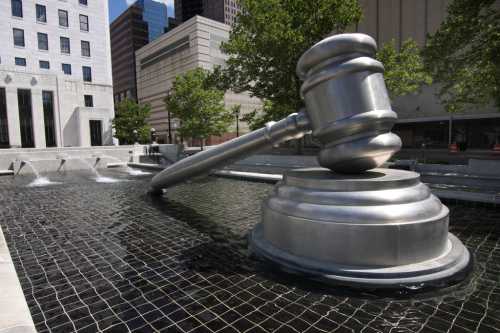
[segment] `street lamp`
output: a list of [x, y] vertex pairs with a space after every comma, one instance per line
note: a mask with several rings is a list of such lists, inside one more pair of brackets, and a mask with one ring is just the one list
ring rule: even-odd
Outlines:
[[233, 106], [232, 110], [236, 120], [236, 134], [238, 138], [239, 136], [239, 118], [241, 111], [241, 105], [237, 105]]
[[[171, 144], [172, 144], [172, 133], [171, 120], [171, 116], [169, 108], [167, 106], [167, 111], [168, 129], [168, 143]], [[168, 89], [167, 92], [167, 99], [169, 99], [171, 95], [171, 89]]]
[[151, 142], [154, 143], [155, 143], [155, 138], [156, 132], [155, 128], [151, 128], [150, 130], [151, 134]]
[[137, 129], [134, 129], [133, 132], [135, 143], [133, 144], [138, 144], [138, 133]]

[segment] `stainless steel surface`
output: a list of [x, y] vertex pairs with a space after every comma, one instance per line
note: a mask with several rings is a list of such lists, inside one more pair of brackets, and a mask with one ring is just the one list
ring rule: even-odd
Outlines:
[[354, 266], [387, 266], [404, 265], [427, 260], [438, 257], [445, 251], [448, 231], [448, 210], [429, 190], [424, 184], [420, 183], [418, 173], [388, 169], [375, 169], [350, 179], [325, 169], [306, 169], [288, 172], [282, 182], [278, 184], [274, 194], [264, 201], [262, 208], [263, 236], [273, 246], [287, 252], [306, 258]]
[[313, 136], [322, 143], [322, 149], [318, 157], [320, 165], [334, 171], [346, 173], [357, 173], [378, 167], [390, 158], [401, 146], [401, 139], [390, 131], [397, 119], [397, 114], [392, 110], [383, 77], [384, 66], [372, 58], [376, 51], [376, 42], [369, 36], [362, 34], [345, 34], [329, 37], [316, 44], [303, 54], [297, 65], [297, 75], [304, 80], [301, 91], [311, 123]]
[[431, 285], [438, 286], [447, 285], [447, 281], [458, 282], [466, 276], [467, 269], [470, 268], [470, 255], [468, 251], [457, 237], [450, 233], [448, 235], [446, 250], [440, 257], [422, 262], [417, 262], [406, 265], [380, 267], [371, 265], [357, 266], [344, 265], [329, 261], [324, 261], [313, 259], [306, 259], [276, 247], [266, 241], [263, 235], [263, 227], [260, 223], [254, 228], [251, 237], [252, 250], [257, 254], [279, 265], [287, 271], [302, 274], [309, 278], [331, 283], [358, 287], [379, 288], [402, 288], [417, 289]]
[[251, 244], [255, 252], [275, 261], [290, 270], [317, 274], [344, 282], [385, 285], [394, 283], [401, 284], [449, 277], [466, 266], [468, 262], [468, 252], [458, 240], [448, 233], [448, 210], [419, 179], [419, 175], [413, 172], [388, 169], [375, 169], [356, 175], [337, 174], [326, 169], [316, 168], [288, 171], [273, 193], [262, 205], [262, 223], [253, 231]]
[[303, 112], [290, 115], [286, 118], [278, 122], [268, 122], [265, 127], [229, 141], [215, 147], [191, 156], [176, 163], [167, 168], [155, 176], [152, 180], [151, 186], [153, 191], [158, 191], [164, 188], [172, 186], [183, 181], [209, 173], [213, 169], [231, 163], [250, 154], [254, 153], [260, 149], [292, 139], [302, 137], [306, 132], [310, 130], [307, 115]]
[[470, 259], [468, 251], [457, 238], [448, 233], [448, 210], [420, 180], [418, 173], [398, 170], [376, 169], [401, 147], [401, 139], [390, 131], [397, 118], [391, 107], [384, 81], [382, 64], [372, 58], [376, 50], [376, 43], [371, 37], [361, 34], [345, 34], [326, 38], [304, 53], [297, 66], [297, 73], [304, 82], [301, 88], [307, 112], [292, 115], [277, 123], [270, 123], [266, 127], [176, 163], [153, 178], [152, 187], [154, 191], [171, 186], [252, 153], [263, 147], [303, 135], [309, 128], [322, 145], [318, 160], [322, 168], [294, 170], [287, 172], [270, 197], [262, 204], [262, 222], [253, 231], [251, 241], [253, 251], [275, 262], [285, 269], [350, 284], [388, 287], [450, 278], [467, 267]]
[[383, 78], [383, 67], [381, 63], [371, 58], [376, 52], [376, 43], [371, 37], [361, 34], [344, 34], [326, 38], [304, 53], [297, 66], [297, 73], [304, 81], [301, 90], [305, 101], [307, 115], [303, 113], [294, 114], [276, 123], [270, 123], [263, 128], [176, 163], [158, 174], [152, 181], [152, 191], [156, 192], [194, 177], [209, 173], [211, 169], [227, 164], [253, 153], [267, 146], [302, 136], [307, 131], [312, 130], [312, 134], [323, 144], [318, 158], [320, 165], [335, 171], [347, 173], [355, 173], [378, 167], [391, 157], [402, 146], [399, 137], [390, 132], [397, 118], [396, 113], [391, 110], [390, 102]]

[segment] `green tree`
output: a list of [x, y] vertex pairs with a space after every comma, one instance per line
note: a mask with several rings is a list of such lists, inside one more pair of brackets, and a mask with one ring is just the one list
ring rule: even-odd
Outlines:
[[286, 117], [290, 112], [287, 106], [274, 105], [270, 100], [264, 100], [262, 110], [255, 110], [244, 115], [241, 118], [242, 121], [246, 122], [251, 130], [255, 130], [261, 128], [268, 122], [278, 120], [280, 120], [273, 116], [284, 114]]
[[[136, 142], [136, 140], [141, 143], [147, 143], [150, 139], [150, 127], [147, 123], [147, 119], [150, 114], [150, 106], [148, 105], [141, 106], [132, 100], [126, 99], [116, 105], [116, 116], [112, 123], [112, 125], [115, 131], [115, 137], [119, 139], [121, 144], [131, 144]], [[134, 132], [135, 129], [137, 132], [137, 138]]]
[[500, 108], [500, 13], [495, 7], [495, 0], [454, 0], [448, 7], [448, 15], [435, 34], [429, 37], [427, 46], [424, 51], [425, 62], [435, 80], [439, 85], [438, 96], [448, 112], [459, 112], [469, 105], [487, 105], [493, 102]]
[[226, 132], [233, 120], [233, 116], [230, 110], [226, 110], [224, 106], [224, 91], [213, 86], [209, 79], [210, 75], [206, 70], [199, 68], [188, 71], [183, 75], [177, 76], [174, 82], [172, 90], [165, 100], [167, 108], [173, 116], [180, 120], [179, 134], [184, 138], [188, 137], [200, 139], [203, 147], [204, 140], [213, 135], [218, 136]]
[[[236, 92], [247, 91], [252, 95], [268, 102], [264, 109], [264, 115], [255, 113], [256, 118], [255, 124], [261, 120], [278, 120], [297, 110], [303, 105], [299, 91], [301, 83], [295, 73], [297, 63], [301, 55], [315, 43], [331, 34], [344, 32], [347, 28], [358, 22], [361, 16], [361, 10], [357, 0], [241, 0], [242, 13], [238, 15], [237, 21], [230, 34], [229, 41], [221, 46], [223, 51], [229, 56], [226, 69], [220, 72], [222, 78], [217, 80], [219, 85], [225, 83], [225, 88], [230, 88]], [[245, 117], [252, 125], [250, 115]]]
[[395, 45], [394, 39], [384, 45], [377, 51], [376, 59], [383, 63], [385, 70], [384, 77], [391, 99], [400, 96], [417, 91], [425, 84], [428, 85], [432, 83], [432, 78], [425, 69], [424, 62], [421, 55], [421, 51], [415, 41], [411, 39], [404, 41], [399, 52]]

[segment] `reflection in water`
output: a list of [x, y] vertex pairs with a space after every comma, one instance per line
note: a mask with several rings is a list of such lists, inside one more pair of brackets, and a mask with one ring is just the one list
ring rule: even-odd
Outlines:
[[46, 177], [38, 177], [26, 186], [31, 187], [41, 187], [50, 185], [54, 185], [61, 184], [60, 182], [55, 182]]
[[102, 176], [100, 175], [94, 179], [98, 183], [114, 183], [122, 181], [122, 180], [114, 178]]
[[[197, 329], [244, 331], [327, 332], [335, 331], [374, 332], [458, 331], [485, 332], [494, 330], [500, 322], [500, 304], [497, 300], [500, 289], [500, 246], [500, 212], [492, 208], [451, 205], [451, 230], [470, 248], [476, 259], [475, 269], [469, 280], [458, 286], [414, 294], [411, 290], [385, 294], [369, 290], [352, 290], [344, 287], [326, 286], [303, 277], [280, 272], [271, 264], [249, 256], [246, 235], [260, 219], [260, 201], [274, 189], [272, 185], [213, 178], [169, 189], [163, 198], [152, 198], [146, 194], [149, 178], [137, 179], [104, 186], [88, 180], [87, 176], [67, 173], [63, 178], [52, 178], [66, 185], [42, 188], [26, 188], [22, 178], [0, 178], [0, 221], [38, 331], [74, 331], [73, 325], [79, 330], [96, 332], [111, 328], [117, 331], [192, 331]], [[103, 171], [106, 176], [124, 177], [124, 173]]]
[[142, 171], [144, 170], [132, 168], [127, 166], [126, 169], [127, 173], [130, 175], [135, 176], [148, 175], [152, 174], [150, 172]]

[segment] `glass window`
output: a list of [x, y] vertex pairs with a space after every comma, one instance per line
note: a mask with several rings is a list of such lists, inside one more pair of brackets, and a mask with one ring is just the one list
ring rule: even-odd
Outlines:
[[90, 49], [90, 42], [81, 40], [81, 55], [84, 56], [89, 57], [91, 56]]
[[38, 4], [36, 4], [36, 20], [39, 22], [47, 22], [46, 11], [46, 6]]
[[55, 124], [54, 109], [53, 96], [53, 92], [49, 91], [42, 91], [43, 110], [44, 116], [45, 138], [47, 147], [53, 147], [57, 146], [56, 141]]
[[71, 64], [64, 64], [63, 62], [62, 67], [62, 69], [63, 73], [67, 75], [71, 75], [72, 74], [71, 69]]
[[82, 67], [83, 77], [83, 81], [87, 82], [91, 82], [92, 80], [92, 78], [91, 67], [85, 66]]
[[24, 31], [25, 30], [14, 28], [13, 31], [14, 45], [23, 47], [25, 46]]
[[80, 26], [80, 30], [83, 31], [89, 31], [89, 29], [88, 16], [79, 14]]
[[70, 54], [70, 39], [65, 37], [60, 37], [60, 45], [61, 53]]
[[26, 60], [25, 58], [15, 57], [15, 64], [18, 66], [24, 66], [25, 68], [26, 64]]
[[87, 0], [79, 0], [79, 2], [82, 6], [83, 5], [87, 6], [88, 5]]
[[23, 11], [22, 4], [22, 0], [11, 0], [11, 2], [12, 16], [19, 17], [23, 17]]
[[38, 49], [41, 50], [48, 50], [48, 35], [44, 33], [37, 33], [38, 39]]
[[91, 95], [84, 95], [85, 108], [86, 107], [91, 107], [95, 106], [93, 104], [93, 96]]
[[45, 61], [41, 60], [39, 62], [39, 67], [42, 69], [50, 69], [50, 65], [49, 61]]
[[59, 17], [59, 26], [66, 27], [70, 26], [69, 25], [68, 22], [68, 12], [64, 10], [59, 9], [58, 11]]
[[7, 148], [11, 147], [10, 146], [9, 139], [9, 134], [8, 121], [7, 112], [6, 97], [5, 88], [0, 88], [0, 147]]

